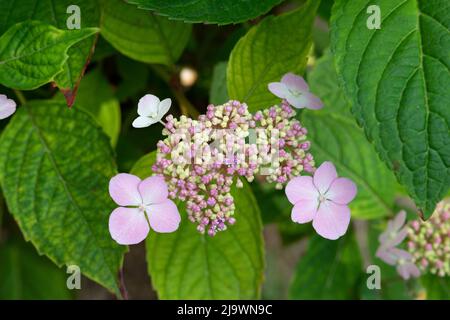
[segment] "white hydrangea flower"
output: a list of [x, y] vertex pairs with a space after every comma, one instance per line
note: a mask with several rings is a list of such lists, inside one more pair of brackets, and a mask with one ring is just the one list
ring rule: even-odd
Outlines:
[[147, 94], [139, 100], [137, 114], [138, 112], [139, 117], [134, 120], [132, 124], [136, 128], [142, 128], [147, 127], [155, 123], [160, 122], [164, 115], [169, 111], [171, 104], [171, 99], [169, 98], [160, 101], [160, 99], [154, 95], [150, 94]]
[[16, 102], [13, 100], [8, 98], [6, 95], [0, 94], [0, 119], [3, 119], [7, 118], [13, 114], [16, 110]]

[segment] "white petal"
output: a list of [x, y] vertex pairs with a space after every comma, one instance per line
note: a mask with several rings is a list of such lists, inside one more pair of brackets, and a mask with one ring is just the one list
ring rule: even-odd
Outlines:
[[172, 102], [170, 98], [165, 98], [167, 99], [162, 100], [159, 105], [158, 110], [158, 120], [161, 120], [164, 116], [169, 110]]
[[289, 91], [285, 84], [278, 82], [272, 82], [274, 83], [269, 83], [268, 87], [269, 91], [273, 93], [276, 96], [283, 99], [290, 95]]
[[138, 115], [143, 116], [157, 115], [158, 113], [158, 107], [160, 102], [159, 98], [154, 95], [150, 94], [147, 94], [139, 100], [138, 107]]
[[8, 99], [6, 95], [0, 95], [0, 119], [4, 119], [12, 115], [16, 110], [16, 104], [14, 100], [10, 99]]
[[157, 119], [150, 118], [148, 117], [140, 116], [134, 120], [132, 124], [133, 127], [138, 128], [142, 128], [147, 127], [159, 121], [155, 120]]

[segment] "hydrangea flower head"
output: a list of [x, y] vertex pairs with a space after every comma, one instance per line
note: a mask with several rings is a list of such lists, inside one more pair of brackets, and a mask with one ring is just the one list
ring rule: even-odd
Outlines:
[[335, 166], [330, 162], [324, 162], [315, 172], [313, 177], [307, 176], [294, 177], [287, 185], [285, 191], [289, 201], [294, 205], [291, 216], [293, 221], [299, 223], [305, 223], [313, 221], [313, 226], [317, 233], [323, 237], [331, 240], [335, 240], [346, 233], [350, 220], [350, 210], [348, 205], [356, 195], [357, 191], [357, 187], [350, 179], [337, 177]]
[[324, 106], [321, 100], [309, 91], [309, 87], [303, 78], [292, 73], [287, 73], [282, 77], [281, 82], [273, 82], [268, 85], [269, 90], [275, 95], [281, 98], [286, 100], [289, 104], [296, 108], [320, 109]]
[[155, 123], [160, 122], [164, 115], [169, 111], [171, 104], [171, 99], [167, 98], [161, 101], [159, 98], [151, 94], [147, 94], [139, 100], [138, 106], [138, 110], [137, 110], [139, 117], [134, 120], [132, 124], [134, 128], [140, 128], [147, 127]]
[[294, 119], [295, 113], [286, 102], [251, 115], [246, 104], [233, 100], [221, 105], [209, 105], [205, 114], [195, 120], [181, 115], [180, 120], [168, 115], [163, 133], [167, 137], [158, 143], [157, 161], [152, 169], [156, 173], [164, 176], [169, 186], [169, 197], [185, 201], [189, 220], [198, 224], [198, 231], [212, 236], [235, 223], [234, 212], [235, 208], [231, 188], [234, 184], [238, 188], [243, 187], [243, 180], [252, 181], [256, 175], [261, 175], [269, 182], [280, 188], [290, 179], [304, 171], [312, 172], [314, 168], [313, 157], [307, 151], [310, 145], [306, 138], [306, 129], [302, 127], [298, 120]]
[[415, 220], [409, 223], [408, 228], [408, 250], [412, 255], [414, 263], [423, 271], [427, 271], [442, 277], [446, 276], [450, 276], [450, 197], [439, 202], [431, 218], [427, 221]]
[[10, 99], [8, 99], [6, 95], [0, 94], [0, 120], [3, 119], [7, 118], [16, 112], [16, 104], [14, 100]]
[[109, 220], [109, 229], [112, 237], [117, 243], [125, 245], [136, 244], [144, 240], [148, 234], [151, 227], [154, 231], [162, 233], [168, 233], [177, 230], [181, 219], [177, 208], [173, 201], [168, 198], [168, 188], [162, 176], [153, 176], [142, 180], [136, 176], [129, 174], [122, 173], [115, 176], [110, 180], [109, 189], [110, 196], [120, 207], [116, 208], [111, 214]]

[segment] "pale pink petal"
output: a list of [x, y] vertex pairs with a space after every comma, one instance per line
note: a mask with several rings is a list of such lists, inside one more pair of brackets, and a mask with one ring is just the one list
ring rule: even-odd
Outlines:
[[174, 202], [168, 199], [161, 203], [153, 204], [149, 206], [146, 206], [146, 210], [149, 220], [151, 228], [157, 232], [164, 233], [168, 233], [176, 231], [178, 228], [181, 218], [177, 208]]
[[420, 271], [416, 265], [415, 265], [411, 262], [407, 262], [405, 263], [399, 264], [397, 267], [397, 271], [401, 277], [405, 280], [407, 280], [412, 277], [414, 277], [416, 278], [420, 276]]
[[328, 190], [332, 183], [337, 177], [337, 175], [335, 167], [332, 162], [327, 161], [323, 162], [321, 166], [315, 171], [313, 179], [313, 182], [315, 186], [319, 191], [322, 194], [326, 194], [324, 193]]
[[312, 177], [308, 176], [301, 176], [299, 177], [295, 177], [291, 180], [290, 180], [286, 186], [285, 191], [288, 199], [292, 204], [296, 204], [300, 199], [318, 199], [319, 194], [313, 183]]
[[347, 206], [343, 205], [338, 205], [331, 201], [323, 201], [319, 206], [319, 208], [313, 220], [313, 226], [317, 233], [323, 237], [331, 240], [335, 240], [346, 233], [350, 220], [350, 210]]
[[115, 176], [110, 180], [109, 185], [109, 192], [111, 197], [118, 205], [123, 206], [137, 206], [143, 203], [138, 189], [138, 186], [141, 181], [138, 177], [133, 175], [124, 173], [120, 173]]
[[287, 97], [289, 94], [288, 88], [283, 84], [279, 82], [272, 82], [274, 83], [269, 83], [268, 87], [269, 91], [273, 93], [275, 95], [283, 99]]
[[395, 237], [392, 238], [389, 242], [391, 246], [396, 246], [402, 242], [406, 238], [408, 234], [408, 230], [407, 227], [402, 228], [399, 232], [395, 233]]
[[144, 116], [140, 116], [134, 120], [132, 124], [133, 127], [138, 128], [142, 128], [147, 127], [157, 122], [158, 122], [156, 118], [151, 118]]
[[147, 94], [139, 100], [138, 105], [138, 115], [147, 117], [152, 116], [152, 117], [156, 117], [158, 113], [158, 107], [160, 102], [159, 98], [154, 95], [150, 94]]
[[326, 194], [326, 198], [336, 203], [341, 204], [347, 204], [353, 200], [357, 192], [357, 188], [355, 183], [351, 180], [347, 178], [336, 178], [331, 184], [330, 188]]
[[310, 199], [306, 200], [300, 199], [299, 202], [298, 200], [292, 210], [291, 217], [292, 221], [299, 223], [305, 223], [309, 222], [313, 220], [316, 214], [318, 206], [318, 202], [317, 199]]
[[388, 248], [381, 247], [377, 249], [376, 256], [382, 260], [386, 263], [390, 265], [395, 265], [398, 259], [398, 257], [387, 249]]
[[286, 95], [285, 99], [289, 102], [289, 104], [295, 108], [301, 109], [306, 107], [308, 102], [303, 95], [304, 94], [295, 95], [290, 92]]
[[168, 194], [168, 189], [167, 185], [162, 176], [151, 176], [142, 181], [139, 185], [138, 188], [144, 204], [147, 205], [163, 202], [167, 200]]
[[412, 260], [413, 258], [413, 256], [408, 252], [402, 249], [400, 249], [395, 247], [391, 247], [393, 248], [388, 249], [399, 258], [398, 259], [408, 260]]
[[145, 239], [149, 231], [149, 226], [144, 214], [144, 212], [136, 208], [129, 208], [119, 207], [112, 212], [109, 219], [109, 230], [112, 237], [118, 244], [126, 245], [137, 244]]
[[12, 115], [16, 110], [16, 104], [14, 100], [10, 99], [8, 99], [6, 95], [0, 95], [0, 120], [3, 119], [4, 119]]
[[406, 221], [406, 212], [403, 210], [401, 210], [395, 217], [392, 221], [392, 226], [393, 230], [397, 231], [398, 230], [401, 228], [402, 228]]
[[303, 94], [304, 99], [306, 100], [305, 104], [305, 108], [316, 110], [323, 108], [323, 103], [320, 98], [309, 92], [307, 92]]
[[310, 90], [305, 80], [300, 76], [298, 76], [292, 73], [287, 73], [282, 77], [281, 82], [282, 83], [286, 85], [289, 89], [302, 92], [306, 92]]

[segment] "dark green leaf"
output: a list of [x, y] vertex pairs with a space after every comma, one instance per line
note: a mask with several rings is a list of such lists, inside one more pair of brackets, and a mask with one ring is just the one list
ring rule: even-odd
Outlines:
[[153, 10], [162, 15], [175, 19], [182, 20], [188, 22], [216, 23], [221, 25], [226, 24], [243, 22], [247, 20], [255, 18], [267, 12], [274, 6], [283, 0], [260, 0], [256, 1], [242, 0], [174, 0], [170, 1], [162, 0], [125, 0], [130, 3], [137, 4], [140, 8]]
[[219, 105], [224, 103], [228, 101], [228, 96], [226, 84], [226, 78], [227, 62], [221, 62], [216, 64], [214, 68], [210, 91], [210, 102], [213, 104]]
[[381, 0], [377, 1], [381, 11], [381, 29], [368, 29], [366, 25], [369, 16], [366, 12], [367, 8], [374, 1], [364, 0], [349, 1], [337, 0], [333, 8], [332, 19], [332, 43], [339, 75], [344, 85], [346, 93], [351, 100], [354, 115], [381, 157], [395, 173], [421, 210], [424, 218], [429, 218], [434, 210], [436, 204], [448, 191], [450, 184], [450, 137], [449, 133], [450, 113], [449, 103], [450, 99], [450, 54], [450, 12], [447, 0]]
[[116, 174], [116, 167], [109, 139], [89, 116], [81, 110], [63, 108], [64, 104], [60, 102], [44, 101], [32, 101], [19, 108], [0, 138], [0, 150], [6, 151], [0, 153], [0, 180], [9, 210], [13, 215], [26, 239], [32, 242], [41, 254], [45, 254], [59, 266], [70, 264], [77, 264], [83, 273], [117, 294], [116, 275], [121, 264], [126, 247], [119, 246], [111, 239], [108, 229], [108, 217], [114, 206], [108, 194], [109, 179]]

